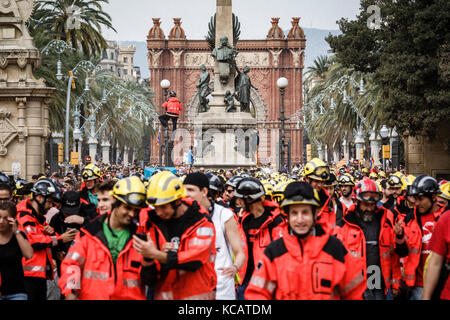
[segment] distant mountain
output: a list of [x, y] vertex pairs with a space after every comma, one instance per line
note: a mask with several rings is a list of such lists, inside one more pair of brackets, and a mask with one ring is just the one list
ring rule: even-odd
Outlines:
[[[312, 65], [314, 60], [321, 55], [329, 55], [330, 48], [328, 44], [325, 39], [330, 33], [333, 35], [337, 35], [341, 33], [339, 30], [327, 30], [311, 28], [303, 28], [307, 40], [306, 45], [305, 68], [305, 72], [308, 67]], [[135, 66], [139, 66], [141, 70], [141, 74], [143, 78], [148, 78], [150, 75], [148, 64], [146, 42], [142, 41], [137, 42], [135, 41], [120, 41], [120, 45], [132, 45], [136, 46], [136, 52], [135, 56], [134, 61]], [[286, 35], [288, 32], [286, 30]]]

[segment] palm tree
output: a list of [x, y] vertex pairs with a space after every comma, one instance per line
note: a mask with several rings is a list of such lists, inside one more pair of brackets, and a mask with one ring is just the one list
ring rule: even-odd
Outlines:
[[307, 68], [306, 74], [308, 75], [312, 75], [315, 79], [319, 78], [324, 79], [328, 70], [330, 66], [331, 62], [329, 57], [325, 55], [322, 55], [318, 57], [313, 61], [314, 65]]
[[73, 48], [82, 50], [84, 54], [88, 57], [101, 54], [102, 50], [106, 48], [107, 44], [102, 34], [102, 28], [107, 28], [116, 31], [112, 25], [110, 16], [102, 10], [102, 3], [108, 4], [110, 0], [38, 0], [35, 4], [35, 9], [29, 23], [29, 28], [32, 36], [39, 34], [46, 36], [51, 39], [63, 40], [71, 44]]

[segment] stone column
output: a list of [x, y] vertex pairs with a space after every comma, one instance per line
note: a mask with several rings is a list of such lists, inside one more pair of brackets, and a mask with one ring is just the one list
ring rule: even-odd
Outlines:
[[318, 155], [319, 159], [324, 160], [323, 149], [322, 150], [322, 146], [321, 144], [317, 146]]
[[124, 147], [124, 151], [123, 162], [124, 166], [128, 166], [129, 150], [130, 149], [126, 146]]
[[380, 135], [373, 130], [372, 130], [371, 134], [369, 140], [370, 138], [371, 157], [373, 157], [374, 161], [374, 165], [381, 165], [379, 155], [381, 147], [381, 139]]
[[[361, 131], [363, 130], [358, 130], [355, 141], [356, 147], [356, 156], [355, 154], [356, 159], [361, 160], [360, 153], [361, 155], [361, 150], [364, 150], [364, 143], [365, 145], [364, 137], [364, 133]], [[363, 165], [363, 163], [360, 164]]]
[[350, 161], [350, 155], [349, 144], [346, 138], [344, 137], [343, 141], [342, 142], [344, 157], [347, 161]]
[[97, 152], [97, 148], [98, 140], [94, 138], [90, 137], [88, 140], [89, 150], [89, 154], [91, 158], [91, 163], [95, 164], [96, 163], [95, 156]]
[[101, 145], [102, 151], [102, 155], [103, 163], [109, 165], [110, 163], [110, 149], [111, 145], [109, 141], [105, 140], [103, 140]]
[[333, 161], [337, 164], [340, 160], [339, 147], [339, 143], [336, 143], [333, 150]]

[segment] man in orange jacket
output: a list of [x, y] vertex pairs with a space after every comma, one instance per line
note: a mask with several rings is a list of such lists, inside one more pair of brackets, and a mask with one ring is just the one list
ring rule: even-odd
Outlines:
[[179, 117], [180, 113], [183, 109], [181, 104], [177, 97], [176, 96], [176, 92], [172, 90], [169, 94], [169, 98], [162, 106], [162, 108], [166, 109], [166, 114], [160, 116], [159, 118], [163, 126], [166, 127], [168, 126], [168, 120], [172, 118], [173, 128], [173, 133], [176, 129], [177, 121]]
[[133, 222], [141, 208], [145, 206], [145, 187], [138, 177], [130, 177], [118, 181], [115, 185], [112, 192], [115, 202], [111, 213], [102, 215], [92, 221], [80, 230], [76, 237], [75, 241], [61, 265], [61, 277], [58, 283], [62, 294], [69, 300], [145, 300], [145, 287], [141, 277], [144, 277], [146, 272], [151, 272], [151, 266], [144, 261], [142, 255], [135, 250], [133, 244], [134, 240], [133, 236], [138, 228]]
[[382, 207], [376, 205], [379, 200], [379, 190], [377, 184], [372, 180], [366, 177], [357, 184], [355, 190], [357, 202], [349, 208], [348, 212], [339, 226], [337, 233], [337, 237], [343, 242], [347, 249], [356, 259], [354, 267], [359, 269], [363, 273], [367, 289], [363, 296], [365, 300], [385, 300], [388, 289], [392, 288], [393, 297], [396, 297], [399, 292], [401, 275], [399, 257], [394, 251], [396, 233], [394, 231], [394, 216], [392, 212]]
[[[409, 190], [409, 194], [415, 197], [416, 200], [413, 214], [407, 215], [403, 221], [399, 221], [404, 232], [404, 236], [400, 237], [397, 241], [397, 250], [401, 256], [407, 257], [404, 266], [404, 278], [406, 285], [411, 292], [413, 300], [420, 300], [422, 295], [423, 285], [423, 273], [425, 262], [430, 253], [430, 241], [438, 220], [442, 214], [446, 211], [445, 207], [440, 205], [437, 201], [437, 196], [440, 192], [439, 186], [437, 182], [433, 177], [426, 175], [420, 175], [414, 181]], [[406, 251], [400, 249], [406, 246]]]
[[71, 242], [75, 238], [76, 230], [70, 230], [60, 235], [56, 233], [52, 227], [48, 225], [44, 216], [53, 205], [56, 188], [53, 182], [48, 179], [41, 179], [34, 184], [32, 188], [32, 199], [24, 200], [17, 205], [17, 220], [20, 226], [20, 230], [24, 231], [34, 251], [32, 258], [28, 259], [23, 258], [22, 265], [23, 263], [25, 286], [29, 300], [36, 300], [41, 301], [47, 299], [47, 284], [46, 280], [54, 280], [52, 248]]
[[147, 234], [147, 240], [134, 238], [136, 251], [141, 253], [149, 263], [154, 263], [155, 276], [149, 277], [146, 283], [154, 292], [154, 300], [214, 300], [217, 278], [214, 266], [216, 253], [215, 242], [215, 229], [208, 212], [195, 201], [186, 197], [186, 192], [181, 180], [168, 171], [163, 171], [151, 177], [147, 192], [147, 203], [154, 207], [140, 211], [140, 231]]
[[330, 234], [322, 224], [316, 221], [316, 212], [320, 206], [318, 193], [306, 182], [292, 182], [286, 187], [281, 208], [288, 214], [288, 223], [283, 224], [282, 237], [271, 242], [258, 262], [250, 282], [245, 292], [245, 298], [251, 300], [264, 300], [268, 299], [287, 300], [326, 300], [349, 299], [361, 299], [365, 289], [363, 273], [353, 266], [353, 258], [347, 251], [342, 242]]
[[240, 222], [240, 234], [244, 237], [243, 242], [244, 251], [246, 254], [246, 262], [239, 272], [240, 284], [238, 288], [238, 300], [244, 300], [244, 292], [250, 280], [255, 268], [255, 263], [261, 260], [263, 252], [270, 242], [281, 237], [281, 226], [285, 221], [277, 203], [264, 200], [265, 190], [261, 182], [255, 178], [248, 177], [241, 180], [238, 184], [235, 191], [235, 196], [242, 199], [245, 204], [243, 215]]

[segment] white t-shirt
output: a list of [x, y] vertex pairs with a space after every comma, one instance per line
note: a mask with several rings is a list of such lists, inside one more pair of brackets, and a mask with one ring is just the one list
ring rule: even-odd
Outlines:
[[231, 267], [233, 263], [232, 250], [226, 238], [225, 229], [225, 224], [229, 219], [233, 219], [234, 213], [229, 209], [215, 203], [214, 204], [214, 210], [212, 215], [212, 219], [216, 232], [216, 238], [215, 242], [216, 250], [215, 268], [217, 277], [216, 296], [216, 300], [236, 300], [235, 284], [234, 279], [224, 275], [222, 275], [222, 270], [217, 270], [220, 268], [224, 268]]
[[339, 202], [340, 200], [342, 204], [343, 203], [347, 208], [348, 210], [352, 204], [353, 206], [353, 201], [351, 200], [347, 201], [349, 200], [345, 200], [345, 198], [341, 196], [339, 199]]

